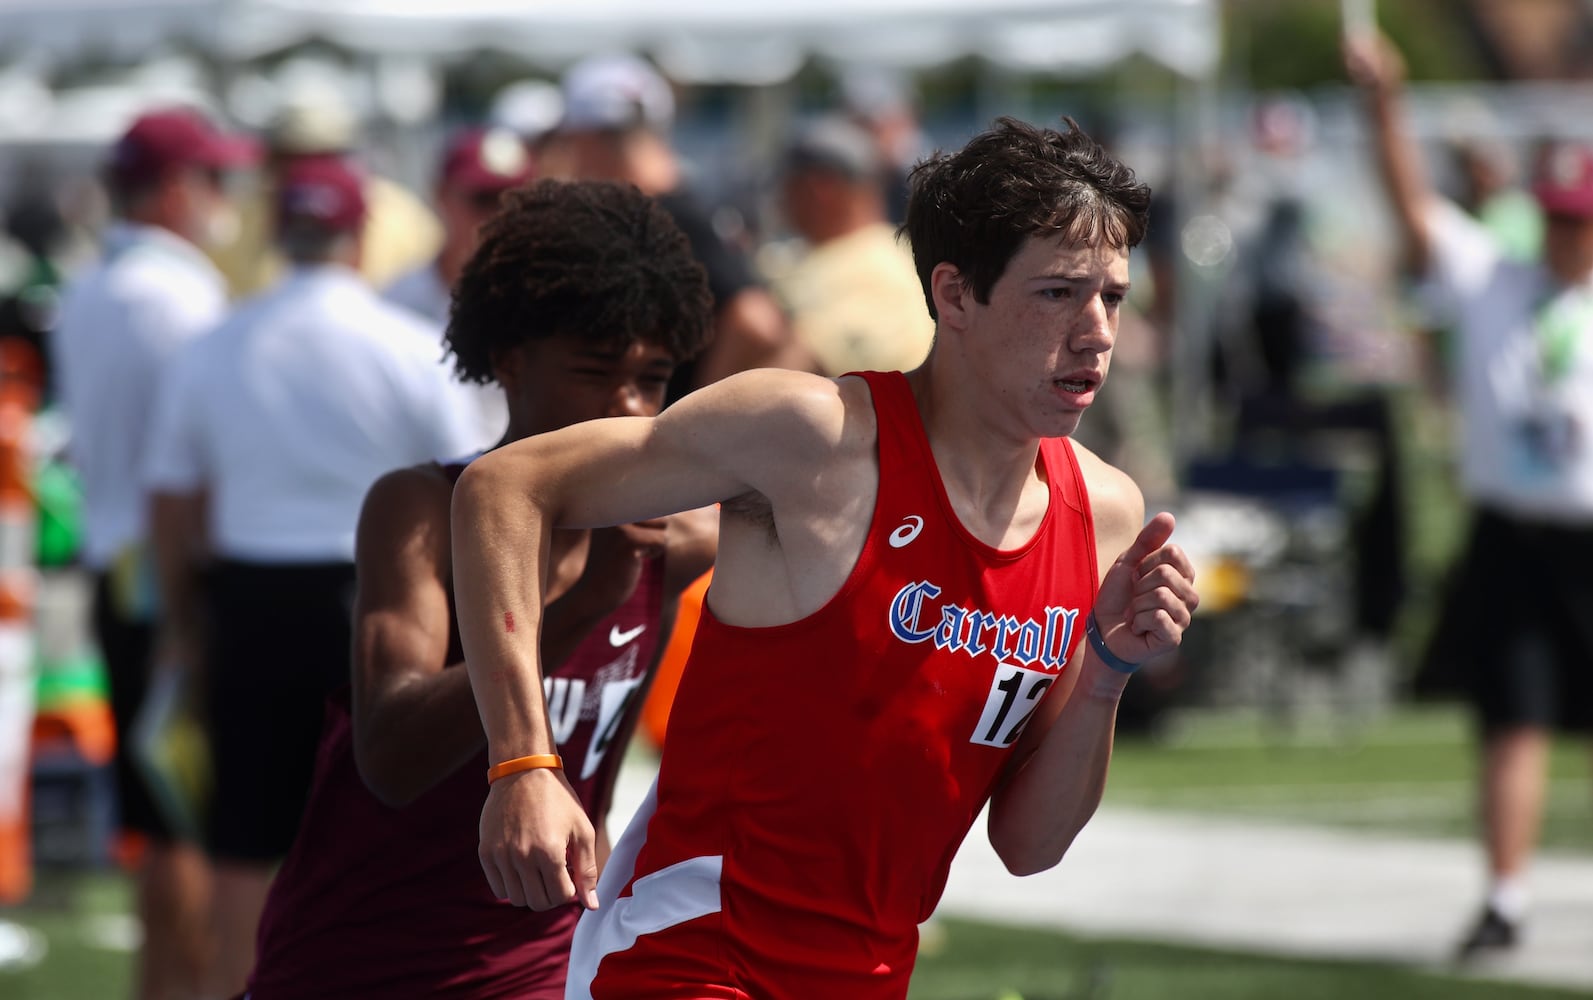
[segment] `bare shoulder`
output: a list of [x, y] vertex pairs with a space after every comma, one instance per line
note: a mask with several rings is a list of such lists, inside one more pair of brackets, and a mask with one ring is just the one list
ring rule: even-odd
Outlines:
[[1077, 441], [1071, 441], [1086, 485], [1097, 544], [1097, 556], [1105, 569], [1137, 536], [1144, 524], [1145, 502], [1140, 488], [1125, 472], [1109, 464]]
[[367, 492], [363, 507], [367, 514], [390, 510], [415, 510], [420, 507], [433, 506], [440, 499], [446, 512], [448, 499], [453, 484], [440, 466], [429, 462], [389, 471], [377, 479]]
[[860, 378], [832, 379], [804, 372], [780, 369], [755, 369], [736, 374], [686, 396], [658, 418], [660, 427], [690, 424], [693, 436], [704, 434], [747, 442], [773, 456], [776, 449], [786, 457], [833, 455], [836, 450], [866, 443], [872, 446], [873, 414], [866, 385]]
[[417, 541], [446, 554], [452, 484], [441, 468], [431, 462], [388, 472], [378, 479], [367, 492], [360, 516], [357, 543], [357, 557], [370, 556], [377, 543], [387, 550]]

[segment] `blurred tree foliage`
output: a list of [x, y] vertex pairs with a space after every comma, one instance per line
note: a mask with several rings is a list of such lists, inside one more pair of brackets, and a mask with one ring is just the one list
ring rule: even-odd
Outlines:
[[[1224, 0], [1224, 77], [1233, 83], [1261, 90], [1301, 88], [1342, 79], [1340, 0]], [[1405, 57], [1412, 80], [1457, 80], [1486, 78], [1490, 72], [1471, 25], [1468, 4], [1457, 0], [1384, 0], [1375, 7], [1380, 28], [1396, 42]]]

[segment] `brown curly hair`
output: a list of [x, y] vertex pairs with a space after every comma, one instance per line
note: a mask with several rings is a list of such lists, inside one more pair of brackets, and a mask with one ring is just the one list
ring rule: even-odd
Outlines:
[[631, 185], [545, 180], [507, 194], [501, 209], [483, 228], [480, 246], [464, 267], [455, 288], [446, 339], [461, 380], [478, 383], [492, 382], [494, 357], [524, 342], [555, 336], [577, 337], [596, 345], [622, 349], [636, 340], [661, 346], [679, 362], [695, 356], [706, 344], [712, 328], [712, 301], [703, 267], [695, 259], [686, 238], [663, 207]]
[[1041, 128], [1004, 116], [954, 154], [937, 153], [914, 167], [903, 233], [909, 241], [931, 316], [937, 315], [929, 282], [935, 266], [944, 261], [956, 266], [976, 301], [987, 304], [991, 290], [1028, 236], [1046, 234], [1093, 245], [1106, 244], [1127, 249], [1137, 246], [1146, 233], [1151, 192], [1129, 169], [1083, 132], [1071, 118], [1064, 118], [1067, 132]]

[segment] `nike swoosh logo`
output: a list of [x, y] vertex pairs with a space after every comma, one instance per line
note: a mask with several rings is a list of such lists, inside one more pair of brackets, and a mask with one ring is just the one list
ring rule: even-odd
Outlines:
[[616, 625], [612, 626], [609, 635], [609, 640], [612, 646], [619, 647], [627, 644], [635, 639], [644, 632], [647, 626], [643, 624], [628, 630], [622, 630]]

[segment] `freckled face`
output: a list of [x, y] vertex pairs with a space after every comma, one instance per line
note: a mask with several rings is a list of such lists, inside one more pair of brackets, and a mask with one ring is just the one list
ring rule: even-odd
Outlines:
[[991, 290], [988, 304], [971, 303], [968, 320], [970, 357], [1005, 408], [1022, 423], [1019, 432], [1032, 438], [1071, 435], [1106, 377], [1117, 332], [1119, 311], [1129, 289], [1127, 249], [1083, 244], [1052, 238], [1032, 237], [1024, 243]]

